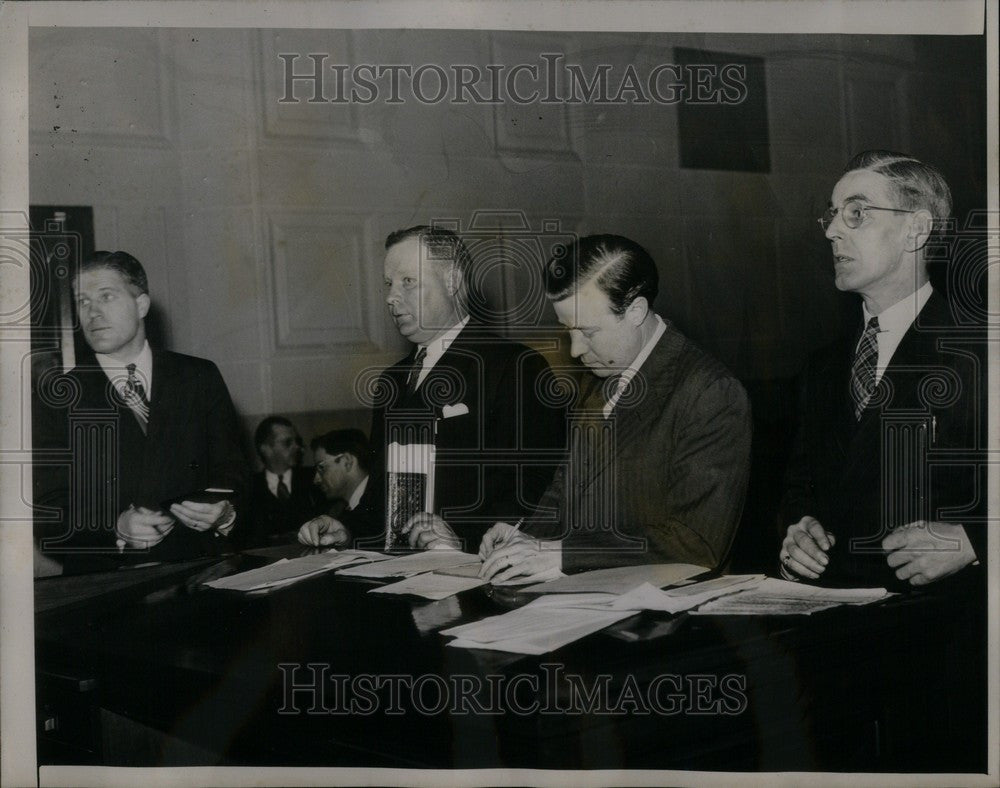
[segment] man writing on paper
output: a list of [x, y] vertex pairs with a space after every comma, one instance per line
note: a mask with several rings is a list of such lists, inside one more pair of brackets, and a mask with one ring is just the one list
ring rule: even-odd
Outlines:
[[500, 522], [484, 537], [480, 552], [484, 557], [483, 576], [498, 582], [520, 577], [546, 579], [559, 572], [642, 563], [684, 562], [714, 568], [724, 562], [740, 517], [748, 478], [751, 429], [749, 406], [743, 386], [718, 362], [707, 355], [651, 309], [659, 288], [656, 265], [642, 246], [621, 236], [597, 235], [580, 239], [563, 258], [551, 259], [546, 268], [546, 292], [560, 322], [569, 330], [572, 356], [581, 360], [592, 374], [582, 388], [571, 424], [569, 465], [560, 469], [534, 517], [518, 532]]
[[927, 243], [951, 212], [951, 193], [939, 171], [907, 155], [871, 150], [851, 159], [834, 188], [829, 207], [820, 222], [832, 247], [836, 287], [861, 295], [861, 316], [855, 332], [812, 358], [806, 372], [799, 435], [788, 473], [789, 483], [782, 509], [788, 529], [780, 550], [781, 573], [787, 578], [817, 580], [825, 584], [921, 586], [966, 571], [985, 556], [985, 509], [985, 486], [978, 483], [984, 438], [985, 365], [978, 356], [982, 339], [975, 328], [957, 326], [952, 305], [928, 282]]
[[387, 516], [386, 547], [476, 549], [485, 530], [498, 519], [516, 520], [530, 510], [548, 486], [564, 444], [564, 413], [561, 407], [540, 399], [548, 366], [543, 357], [527, 347], [503, 339], [470, 314], [468, 294], [473, 273], [470, 253], [457, 235], [440, 227], [418, 226], [392, 233], [387, 239], [384, 269], [387, 307], [401, 335], [414, 344], [410, 355], [383, 373], [377, 385], [371, 432], [376, 474], [386, 482], [378, 498]]
[[313, 440], [311, 445], [315, 461], [315, 483], [328, 502], [345, 501], [347, 506], [338, 516], [320, 515], [303, 524], [298, 531], [298, 540], [303, 544], [315, 547], [381, 547], [382, 521], [376, 517], [376, 490], [369, 477], [371, 451], [367, 438], [361, 430], [345, 429], [327, 433]]
[[[42, 528], [42, 551], [50, 554], [113, 553], [117, 550], [149, 551], [157, 559], [198, 556], [217, 550], [238, 520], [233, 503], [245, 488], [247, 471], [240, 445], [238, 420], [225, 383], [213, 362], [171, 352], [152, 350], [146, 339], [145, 319], [151, 304], [146, 273], [139, 261], [126, 252], [96, 252], [82, 265], [74, 287], [81, 330], [95, 356], [40, 388], [38, 399], [41, 409], [36, 447], [72, 452], [72, 474], [64, 464], [38, 467], [35, 505], [54, 505], [62, 515], [62, 522]], [[164, 501], [211, 487], [232, 491], [225, 499], [210, 503], [184, 500], [164, 508]]]

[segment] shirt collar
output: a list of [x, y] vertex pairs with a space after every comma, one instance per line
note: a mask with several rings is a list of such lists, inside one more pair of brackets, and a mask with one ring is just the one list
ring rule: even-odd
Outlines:
[[447, 350], [468, 323], [470, 319], [469, 314], [465, 318], [438, 337], [426, 344], [422, 344], [417, 347], [424, 347], [426, 351], [422, 366], [423, 369], [431, 369], [437, 361]]
[[638, 372], [642, 365], [647, 359], [666, 330], [666, 323], [657, 313], [651, 313], [657, 324], [652, 336], [644, 345], [632, 362], [621, 374], [615, 391], [603, 408], [605, 418], [609, 417], [626, 385]]
[[147, 340], [137, 356], [129, 362], [122, 362], [106, 354], [95, 354], [95, 358], [109, 380], [120, 390], [124, 387], [128, 374], [123, 372], [129, 363], [134, 363], [136, 367], [136, 375], [142, 385], [147, 401], [151, 400], [152, 388], [152, 373], [153, 363], [151, 349]]
[[348, 509], [353, 510], [357, 507], [366, 489], [369, 477], [365, 476], [363, 480], [357, 485], [348, 502]]
[[870, 313], [865, 304], [863, 304], [863, 319], [866, 326], [872, 317], [878, 317], [879, 332], [905, 333], [909, 328], [934, 291], [929, 280], [919, 289], [882, 311], [877, 316]]
[[280, 477], [270, 470], [265, 468], [265, 477], [268, 487], [272, 494], [277, 495], [278, 479], [283, 479], [289, 492], [291, 492], [292, 478], [292, 468], [288, 468]]

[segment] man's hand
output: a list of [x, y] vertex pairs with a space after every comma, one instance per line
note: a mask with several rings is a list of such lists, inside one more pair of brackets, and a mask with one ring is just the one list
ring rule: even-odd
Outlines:
[[233, 507], [228, 501], [224, 500], [214, 503], [204, 503], [188, 501], [172, 504], [170, 508], [171, 514], [184, 525], [196, 531], [206, 531], [219, 528], [228, 524], [233, 516]]
[[325, 515], [321, 515], [303, 524], [298, 531], [298, 542], [313, 547], [342, 547], [350, 541], [351, 535], [345, 525], [335, 518]]
[[916, 521], [896, 529], [882, 540], [882, 548], [887, 551], [887, 562], [900, 580], [907, 580], [913, 586], [925, 585], [955, 573], [973, 563], [977, 557], [964, 528], [960, 525], [921, 521]]
[[171, 531], [175, 524], [175, 520], [168, 515], [141, 507], [130, 506], [119, 515], [116, 526], [117, 534], [129, 547], [139, 549], [148, 549], [159, 543]]
[[553, 579], [561, 574], [561, 543], [557, 541], [543, 542], [522, 533], [506, 523], [497, 523], [484, 535], [480, 549], [480, 556], [485, 560], [479, 576], [496, 585], [515, 578], [526, 582], [541, 582]]
[[806, 516], [788, 528], [779, 553], [783, 573], [787, 573], [789, 579], [800, 577], [816, 579], [824, 572], [829, 562], [828, 552], [835, 543], [835, 535], [826, 531], [816, 519], [810, 516]]
[[461, 541], [450, 526], [442, 519], [436, 515], [426, 512], [421, 512], [412, 516], [407, 522], [402, 530], [402, 534], [407, 536], [409, 544], [412, 548], [425, 549], [451, 549], [460, 550], [462, 546]]

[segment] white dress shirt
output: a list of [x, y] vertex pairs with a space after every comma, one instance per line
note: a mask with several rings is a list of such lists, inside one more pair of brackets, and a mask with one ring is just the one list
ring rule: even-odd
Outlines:
[[666, 330], [666, 325], [660, 316], [655, 313], [651, 313], [657, 325], [653, 334], [631, 363], [621, 374], [615, 391], [603, 408], [603, 414], [605, 419], [609, 418], [621, 395], [631, 380], [635, 376]]
[[359, 483], [350, 497], [347, 506], [348, 510], [354, 510], [358, 505], [366, 489], [369, 477], [365, 476], [363, 480]]
[[277, 497], [278, 493], [278, 485], [279, 479], [283, 480], [290, 495], [292, 488], [292, 469], [289, 468], [280, 476], [265, 468], [265, 476], [268, 488], [272, 495]]
[[128, 376], [126, 368], [129, 363], [134, 363], [136, 367], [135, 374], [143, 389], [147, 402], [151, 401], [153, 381], [152, 376], [152, 353], [147, 340], [136, 358], [124, 363], [106, 354], [94, 354], [97, 362], [120, 395], [125, 399], [125, 388]]
[[[933, 292], [931, 284], [927, 282], [915, 292], [884, 310], [877, 315], [879, 327], [876, 337], [878, 353], [875, 382], [878, 384], [903, 336], [909, 329]], [[863, 304], [863, 318], [865, 327], [873, 316]]]
[[426, 344], [419, 345], [418, 347], [424, 347], [426, 352], [415, 388], [419, 388], [433, 367], [444, 354], [460, 333], [465, 327], [471, 318], [467, 315], [466, 317], [439, 337]]

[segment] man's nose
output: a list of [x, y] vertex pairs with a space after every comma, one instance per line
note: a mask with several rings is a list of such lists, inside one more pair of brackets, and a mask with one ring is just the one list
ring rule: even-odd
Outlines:
[[570, 353], [573, 358], [577, 358], [585, 352], [586, 346], [582, 334], [576, 331], [571, 331], [570, 336], [571, 342]]
[[830, 240], [841, 237], [841, 232], [839, 223], [842, 223], [841, 212], [838, 211], [826, 228], [824, 234], [827, 239]]

